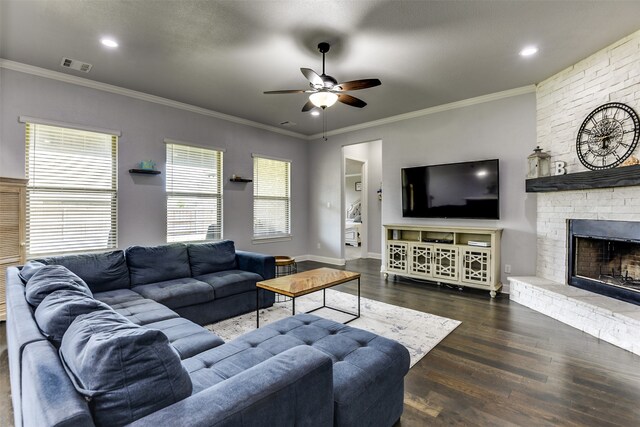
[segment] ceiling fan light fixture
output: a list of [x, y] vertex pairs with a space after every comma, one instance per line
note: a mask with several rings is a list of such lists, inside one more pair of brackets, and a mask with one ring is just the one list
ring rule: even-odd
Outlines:
[[325, 108], [330, 107], [335, 104], [338, 99], [338, 95], [334, 93], [326, 91], [322, 91], [311, 94], [308, 99], [316, 106], [320, 108]]

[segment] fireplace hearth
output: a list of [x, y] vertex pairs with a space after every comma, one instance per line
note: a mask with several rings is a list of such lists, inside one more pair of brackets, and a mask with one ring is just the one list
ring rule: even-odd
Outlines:
[[568, 220], [568, 273], [567, 284], [587, 290], [621, 300], [640, 305], [640, 222], [593, 220], [575, 220]]

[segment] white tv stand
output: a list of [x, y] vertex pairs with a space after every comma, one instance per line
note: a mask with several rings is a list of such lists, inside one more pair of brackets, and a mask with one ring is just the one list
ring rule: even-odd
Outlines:
[[[386, 257], [383, 269], [385, 279], [391, 274], [436, 282], [437, 284], [446, 283], [462, 286], [488, 290], [493, 299], [501, 289], [500, 274], [500, 245], [502, 229], [493, 228], [428, 226], [393, 224], [385, 226]], [[473, 246], [468, 243], [484, 242], [485, 246]]]

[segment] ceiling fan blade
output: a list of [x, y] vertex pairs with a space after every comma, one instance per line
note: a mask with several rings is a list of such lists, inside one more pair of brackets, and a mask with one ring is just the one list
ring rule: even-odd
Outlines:
[[268, 91], [262, 92], [265, 94], [288, 94], [303, 93], [307, 92], [304, 90], [278, 90], [274, 91]]
[[347, 94], [337, 94], [338, 96], [338, 101], [353, 107], [362, 108], [367, 105], [367, 103], [357, 98]]
[[337, 85], [340, 89], [337, 90], [346, 91], [357, 90], [364, 89], [381, 85], [381, 81], [378, 79], [362, 79], [341, 83]]
[[303, 107], [301, 111], [304, 112], [306, 112], [311, 110], [316, 107], [315, 106], [311, 101], [307, 101]]
[[316, 72], [311, 69], [307, 68], [301, 68], [300, 70], [313, 86], [318, 86], [322, 87], [324, 86], [324, 82], [322, 79]]

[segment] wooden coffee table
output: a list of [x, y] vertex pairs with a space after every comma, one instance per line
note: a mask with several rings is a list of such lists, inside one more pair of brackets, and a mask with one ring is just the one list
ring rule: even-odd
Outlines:
[[[354, 316], [354, 317], [344, 322], [346, 324], [360, 317], [360, 273], [353, 272], [328, 268], [320, 268], [259, 282], [256, 285], [257, 319], [257, 326], [259, 329], [259, 289], [269, 290], [278, 294], [291, 297], [292, 301], [292, 312], [295, 316], [295, 298], [321, 290], [323, 291], [323, 305], [307, 312], [310, 313], [325, 308], [345, 313]], [[358, 300], [357, 307], [357, 313], [354, 313], [326, 305], [326, 289], [353, 280], [357, 280], [357, 296]]]

